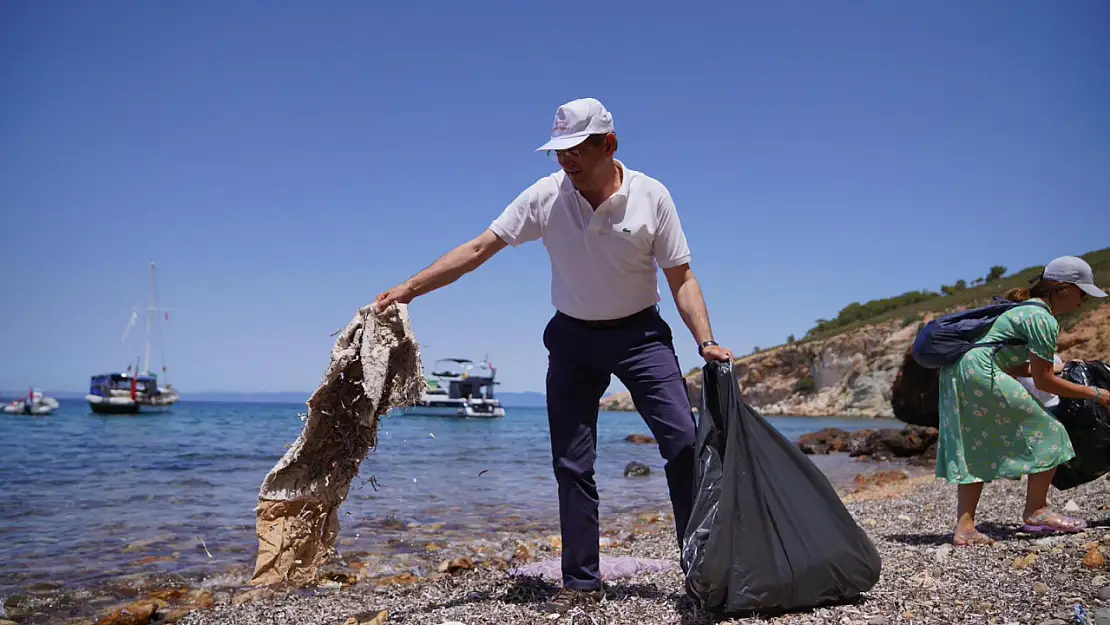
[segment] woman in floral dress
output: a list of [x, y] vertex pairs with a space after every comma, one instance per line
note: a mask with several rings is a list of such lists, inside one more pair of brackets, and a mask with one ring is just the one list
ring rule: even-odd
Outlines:
[[1027, 498], [1023, 514], [1024, 530], [1031, 532], [1057, 531], [1072, 532], [1085, 528], [1085, 521], [1051, 512], [1046, 499], [1055, 468], [1075, 456], [1067, 431], [1014, 377], [1031, 377], [1038, 389], [1063, 397], [1091, 398], [1110, 406], [1110, 391], [1071, 383], [1055, 375], [1053, 363], [1059, 329], [1055, 315], [1076, 310], [1089, 297], [1106, 297], [1093, 283], [1093, 273], [1087, 262], [1075, 257], [1062, 257], [1048, 264], [1041, 276], [1030, 289], [1015, 289], [1007, 294], [1007, 299], [1041, 304], [1015, 307], [1000, 316], [979, 343], [1018, 338], [1027, 344], [1000, 348], [985, 346], [971, 349], [956, 363], [941, 369], [939, 380], [940, 435], [936, 474], [958, 485], [958, 517], [953, 540], [954, 545], [986, 544], [994, 541], [975, 529], [975, 512], [984, 484], [999, 478], [1018, 479], [1028, 474]]

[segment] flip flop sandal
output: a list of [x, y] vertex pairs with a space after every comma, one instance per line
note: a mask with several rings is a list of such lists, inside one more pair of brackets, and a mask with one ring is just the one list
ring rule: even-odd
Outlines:
[[954, 534], [952, 544], [955, 547], [966, 547], [976, 545], [991, 545], [995, 543], [995, 540], [977, 531], [962, 537], [958, 534]]
[[1075, 533], [1085, 530], [1088, 522], [1079, 518], [1062, 515], [1052, 512], [1045, 512], [1034, 516], [1025, 522], [1022, 529], [1023, 532], [1035, 534], [1056, 533]]

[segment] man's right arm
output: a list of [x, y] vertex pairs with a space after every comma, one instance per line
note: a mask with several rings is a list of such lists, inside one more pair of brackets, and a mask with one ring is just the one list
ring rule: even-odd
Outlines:
[[450, 284], [477, 268], [499, 251], [508, 245], [516, 246], [528, 241], [537, 239], [543, 234], [538, 215], [540, 206], [557, 192], [557, 187], [548, 179], [542, 179], [521, 193], [481, 235], [447, 253], [433, 264], [400, 285], [378, 296], [374, 304], [374, 311], [379, 312], [394, 302], [407, 304], [414, 298]]
[[448, 285], [454, 282], [464, 275], [478, 268], [498, 252], [508, 245], [489, 228], [477, 237], [451, 250], [431, 265], [411, 278], [405, 283], [411, 299]]
[[465, 274], [475, 270], [508, 244], [491, 230], [487, 229], [477, 237], [453, 249], [441, 257], [434, 263], [395, 288], [381, 294], [375, 299], [374, 309], [379, 312], [393, 303], [408, 303], [416, 297], [448, 285], [456, 281]]

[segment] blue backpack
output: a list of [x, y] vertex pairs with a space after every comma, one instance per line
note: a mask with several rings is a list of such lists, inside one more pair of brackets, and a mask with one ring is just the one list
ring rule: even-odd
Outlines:
[[911, 351], [913, 359], [922, 367], [936, 369], [957, 363], [967, 351], [978, 346], [993, 346], [999, 348], [1009, 345], [1024, 345], [1025, 341], [1017, 339], [977, 343], [989, 330], [1000, 315], [1016, 307], [1026, 305], [1033, 305], [1049, 310], [1043, 303], [1032, 301], [1017, 302], [996, 298], [996, 303], [982, 307], [954, 313], [933, 320], [924, 327], [916, 338]]

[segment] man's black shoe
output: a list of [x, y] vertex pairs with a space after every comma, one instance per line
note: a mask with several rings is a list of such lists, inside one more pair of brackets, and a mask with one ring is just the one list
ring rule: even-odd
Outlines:
[[576, 606], [597, 605], [604, 601], [605, 593], [604, 589], [586, 590], [577, 590], [563, 587], [550, 601], [543, 603], [539, 608], [541, 612], [564, 614]]

